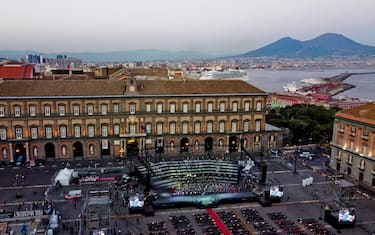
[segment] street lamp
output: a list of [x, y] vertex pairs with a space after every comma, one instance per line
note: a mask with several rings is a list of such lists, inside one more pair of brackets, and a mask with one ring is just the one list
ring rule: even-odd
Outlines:
[[298, 146], [296, 146], [294, 157], [294, 169], [293, 173], [295, 173], [296, 175], [297, 171], [297, 158], [300, 151], [299, 152], [299, 148], [301, 144], [301, 141], [303, 140], [299, 139], [298, 142]]
[[244, 145], [243, 147], [244, 143], [244, 139], [242, 137], [240, 140], [240, 144], [241, 158], [241, 162], [243, 159], [243, 151]]

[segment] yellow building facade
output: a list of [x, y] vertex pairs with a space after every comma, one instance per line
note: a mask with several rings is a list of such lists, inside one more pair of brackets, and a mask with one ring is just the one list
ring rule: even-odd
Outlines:
[[365, 105], [341, 111], [336, 114], [334, 123], [333, 138], [331, 143], [332, 149], [331, 156], [330, 167], [346, 175], [351, 178], [356, 182], [371, 187], [375, 187], [375, 103], [370, 103]]
[[141, 156], [154, 156], [157, 152], [167, 157], [182, 154], [200, 155], [239, 152], [242, 139], [244, 148], [250, 151], [258, 151], [262, 148], [279, 148], [281, 144], [281, 136], [278, 131], [266, 131], [265, 116], [265, 108], [267, 93], [243, 81], [238, 80], [218, 81], [151, 81], [131, 79], [124, 81], [106, 80], [82, 81], [0, 81], [0, 161], [16, 161], [21, 158], [27, 161], [40, 158], [48, 160], [81, 159], [94, 159], [106, 157], [126, 157], [130, 154]]

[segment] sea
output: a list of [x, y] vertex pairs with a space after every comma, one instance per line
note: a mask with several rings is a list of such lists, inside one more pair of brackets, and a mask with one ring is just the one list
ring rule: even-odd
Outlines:
[[352, 75], [343, 82], [355, 85], [355, 87], [351, 89], [334, 96], [334, 98], [348, 97], [349, 98], [358, 98], [364, 100], [375, 101], [375, 65], [374, 67], [354, 68], [340, 68], [294, 69], [287, 70], [259, 69], [251, 69], [247, 70], [247, 75], [243, 79], [249, 83], [267, 92], [284, 92], [283, 86], [294, 82], [299, 87], [310, 85], [301, 82], [302, 79], [311, 78], [319, 79], [334, 76], [345, 72], [352, 73], [364, 73], [373, 72], [373, 74]]

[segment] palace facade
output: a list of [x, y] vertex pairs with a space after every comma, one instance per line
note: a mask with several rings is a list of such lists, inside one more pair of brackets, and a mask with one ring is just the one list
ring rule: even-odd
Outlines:
[[204, 81], [138, 80], [130, 78], [124, 81], [112, 80], [63, 80], [57, 81], [35, 80], [0, 81], [0, 161], [16, 161], [23, 157], [25, 161], [41, 158], [58, 160], [71, 159], [91, 159], [107, 157], [126, 157], [131, 154], [154, 156], [157, 152], [165, 157], [181, 154], [211, 154], [240, 152], [242, 142], [246, 150], [255, 151], [280, 148], [282, 139], [281, 131], [274, 128], [266, 129], [265, 114], [267, 93], [241, 80]]
[[341, 111], [336, 114], [334, 123], [333, 138], [331, 143], [332, 149], [331, 156], [330, 167], [350, 177], [356, 182], [373, 188], [375, 185], [375, 103], [369, 103], [369, 104]]

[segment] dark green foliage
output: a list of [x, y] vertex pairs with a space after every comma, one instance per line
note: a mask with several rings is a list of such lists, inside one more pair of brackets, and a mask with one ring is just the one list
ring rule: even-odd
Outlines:
[[270, 110], [267, 116], [267, 123], [280, 127], [287, 128], [289, 129], [291, 134], [289, 142], [287, 143], [293, 145], [315, 143], [322, 144], [330, 141], [332, 136], [334, 116], [339, 109], [338, 107], [327, 109], [321, 106], [298, 104], [299, 105], [288, 106], [284, 108]]

